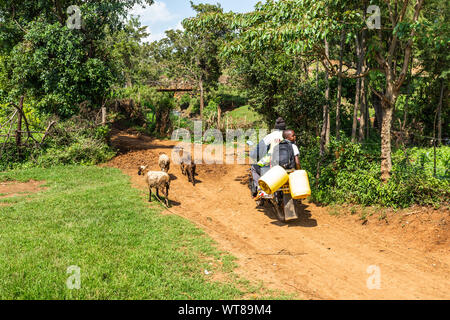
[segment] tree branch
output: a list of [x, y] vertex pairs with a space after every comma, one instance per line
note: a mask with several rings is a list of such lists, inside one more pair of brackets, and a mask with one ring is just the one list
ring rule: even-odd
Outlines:
[[379, 98], [387, 103], [390, 103], [388, 99], [383, 95], [381, 94], [370, 86], [370, 83], [368, 86], [374, 94], [378, 96]]
[[[411, 32], [409, 41], [408, 42], [405, 50], [405, 54], [402, 69], [397, 81], [396, 80], [395, 86], [397, 90], [399, 90], [403, 83], [405, 79], [408, 70], [408, 66], [412, 51], [413, 39], [413, 38], [415, 34], [415, 30], [414, 28]], [[413, 23], [417, 22], [423, 3], [423, 0], [417, 0], [415, 7], [415, 11], [413, 19]]]

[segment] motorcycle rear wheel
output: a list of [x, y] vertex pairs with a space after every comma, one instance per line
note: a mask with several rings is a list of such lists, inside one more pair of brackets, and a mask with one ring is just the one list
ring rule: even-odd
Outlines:
[[[275, 199], [271, 199], [272, 208], [278, 221], [283, 222], [285, 222], [286, 221], [284, 211], [284, 205], [283, 198], [280, 199], [280, 195], [278, 194], [276, 194], [274, 198]], [[281, 193], [281, 197], [283, 196]]]

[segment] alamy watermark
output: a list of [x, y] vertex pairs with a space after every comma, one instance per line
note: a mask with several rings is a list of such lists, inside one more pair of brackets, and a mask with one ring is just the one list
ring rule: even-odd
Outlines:
[[371, 30], [377, 29], [377, 30], [381, 29], [381, 11], [379, 6], [375, 5], [370, 5], [367, 9], [366, 13], [371, 14], [371, 16], [367, 18], [366, 23], [367, 27]]
[[[203, 121], [195, 121], [193, 136], [188, 129], [177, 129], [172, 134], [172, 140], [180, 143], [172, 150], [172, 162], [179, 165], [183, 156], [182, 149], [190, 155], [195, 164], [225, 164], [229, 165], [238, 164], [247, 164], [247, 160], [252, 161], [246, 154], [246, 148], [253, 149], [257, 146], [259, 141], [268, 135], [268, 130], [262, 129], [250, 129], [246, 130], [240, 129], [229, 129], [224, 132], [217, 129], [210, 129], [203, 132]], [[268, 150], [260, 150], [260, 159], [266, 154]]]
[[366, 284], [368, 289], [371, 290], [380, 290], [381, 288], [381, 270], [379, 266], [374, 265], [371, 265], [367, 268], [366, 272], [371, 275], [367, 278]]
[[81, 287], [81, 268], [75, 265], [74, 265], [67, 267], [66, 273], [71, 275], [67, 278], [66, 283], [66, 285], [69, 290], [77, 289], [78, 291]]
[[75, 29], [81, 29], [82, 23], [81, 11], [79, 7], [76, 5], [72, 5], [67, 8], [67, 10], [68, 18], [66, 22], [67, 27], [72, 30]]

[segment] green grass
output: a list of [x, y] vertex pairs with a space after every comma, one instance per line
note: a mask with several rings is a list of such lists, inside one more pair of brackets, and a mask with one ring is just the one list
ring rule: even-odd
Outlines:
[[[0, 199], [8, 206], [0, 206], [0, 299], [239, 299], [256, 290], [233, 274], [234, 258], [218, 250], [212, 240], [190, 222], [177, 216], [161, 215], [159, 205], [148, 206], [145, 201], [145, 194], [131, 187], [129, 178], [116, 169], [79, 166], [68, 166], [49, 169], [38, 168], [0, 173], [0, 181], [13, 180], [24, 181], [33, 180], [46, 181], [45, 190], [34, 194], [15, 197], [11, 199]], [[72, 274], [67, 274], [67, 268], [73, 264], [81, 268], [81, 289], [69, 290], [65, 283]], [[225, 274], [226, 282], [213, 281], [204, 273], [205, 269], [211, 272]]]
[[240, 107], [228, 113], [228, 114], [235, 123], [242, 124], [245, 120], [247, 124], [251, 124], [262, 123], [262, 117], [257, 112], [253, 111], [249, 105], [245, 105], [245, 106]]

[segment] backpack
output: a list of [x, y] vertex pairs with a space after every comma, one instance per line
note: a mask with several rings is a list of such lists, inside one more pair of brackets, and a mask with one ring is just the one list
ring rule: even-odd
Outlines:
[[289, 170], [290, 169], [294, 169], [295, 167], [295, 159], [294, 152], [292, 144], [289, 140], [283, 140], [274, 148], [272, 156], [271, 165], [274, 166], [279, 165], [285, 169]]

